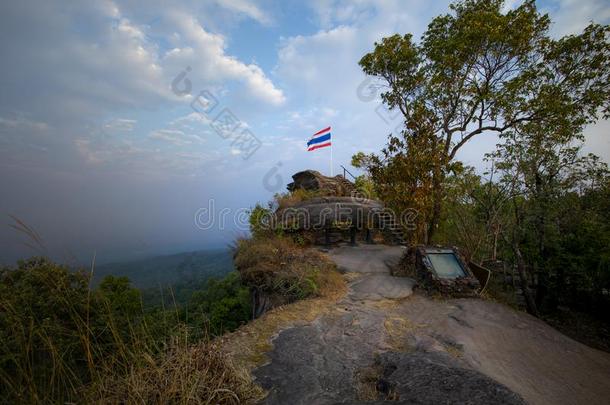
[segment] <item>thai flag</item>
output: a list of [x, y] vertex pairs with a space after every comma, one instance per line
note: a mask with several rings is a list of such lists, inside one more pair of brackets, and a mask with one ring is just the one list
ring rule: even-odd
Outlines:
[[311, 139], [307, 143], [308, 151], [313, 151], [313, 150], [329, 146], [331, 146], [331, 127], [328, 127], [314, 134]]

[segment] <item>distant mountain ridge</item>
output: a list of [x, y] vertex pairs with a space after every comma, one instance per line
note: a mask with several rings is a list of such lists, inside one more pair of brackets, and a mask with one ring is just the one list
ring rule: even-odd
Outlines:
[[120, 276], [125, 276], [129, 278], [133, 286], [141, 289], [156, 288], [188, 283], [199, 283], [211, 277], [222, 277], [234, 269], [232, 257], [232, 252], [228, 249], [213, 249], [180, 253], [130, 261], [103, 264], [95, 267], [93, 277], [93, 282], [95, 286], [107, 275]]

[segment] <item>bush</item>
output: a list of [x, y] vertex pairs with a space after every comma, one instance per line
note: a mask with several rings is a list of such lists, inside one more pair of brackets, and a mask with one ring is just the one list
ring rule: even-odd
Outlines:
[[3, 268], [0, 273], [0, 364], [2, 387], [0, 394], [3, 398], [21, 402], [46, 402], [75, 395], [74, 387], [90, 379], [90, 369], [96, 359], [95, 353], [91, 350], [92, 338], [102, 341], [109, 337], [102, 331], [89, 332], [89, 320], [98, 316], [100, 309], [92, 301], [89, 293], [87, 276], [82, 273], [72, 273], [66, 267], [55, 265], [42, 257], [19, 262], [17, 269]]
[[[224, 355], [205, 339], [193, 345], [191, 328], [187, 327], [179, 310], [143, 312], [139, 291], [131, 287], [127, 278], [107, 277], [96, 291], [89, 289], [89, 275], [82, 272], [73, 272], [66, 266], [56, 265], [43, 257], [19, 262], [17, 268], [0, 268], [0, 398], [6, 403], [59, 403], [80, 401], [121, 403], [130, 402], [146, 403], [151, 402], [238, 403], [251, 401], [260, 394], [245, 374], [232, 367]], [[230, 292], [220, 302], [220, 307], [211, 306], [214, 322], [226, 327], [226, 318], [236, 307]], [[235, 286], [234, 279], [210, 285], [210, 295], [215, 286]], [[245, 296], [236, 294], [237, 300], [242, 304]]]
[[321, 253], [311, 249], [306, 249], [299, 246], [290, 238], [282, 237], [274, 237], [266, 239], [246, 239], [238, 241], [235, 259], [235, 264], [240, 273], [243, 282], [254, 289], [268, 294], [281, 296], [288, 302], [319, 295], [328, 280], [329, 273], [334, 272], [335, 265]]
[[250, 229], [252, 236], [256, 238], [267, 237], [273, 234], [272, 224], [270, 221], [272, 213], [270, 208], [266, 208], [261, 205], [257, 203], [255, 207], [250, 210], [250, 215], [249, 219]]
[[247, 322], [251, 317], [251, 301], [249, 289], [242, 285], [238, 272], [233, 272], [223, 279], [213, 279], [209, 280], [205, 288], [193, 294], [189, 304], [190, 311], [194, 313], [194, 322], [201, 326], [205, 325], [207, 330], [214, 335], [218, 335], [235, 330], [241, 325]]
[[275, 194], [274, 199], [278, 209], [282, 209], [292, 207], [297, 204], [301, 202], [309, 200], [313, 198], [319, 197], [324, 195], [323, 191], [317, 190], [313, 190], [297, 189], [291, 192]]

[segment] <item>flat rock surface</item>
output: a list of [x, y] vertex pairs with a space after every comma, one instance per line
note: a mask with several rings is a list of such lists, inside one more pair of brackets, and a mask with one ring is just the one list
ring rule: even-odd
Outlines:
[[[523, 404], [523, 400], [519, 396], [490, 378], [476, 371], [459, 366], [450, 356], [437, 353], [426, 353], [422, 352], [406, 353], [387, 352], [379, 355], [376, 364], [380, 367], [381, 385], [386, 387], [397, 400], [391, 402], [406, 404], [427, 404], [431, 405], [444, 404]], [[363, 404], [388, 404], [387, 400], [355, 402]]]
[[388, 266], [397, 265], [399, 261], [406, 249], [404, 246], [395, 246], [360, 244], [356, 246], [343, 246], [330, 250], [329, 255], [337, 265], [338, 269], [345, 272], [390, 274]]
[[[268, 355], [270, 362], [252, 372], [258, 383], [268, 391], [266, 404], [463, 404], [607, 404], [610, 397], [610, 354], [590, 348], [568, 338], [538, 319], [500, 304], [480, 299], [432, 299], [416, 293], [411, 295], [412, 280], [389, 277], [388, 264], [400, 258], [402, 248], [364, 245], [363, 252], [351, 247], [336, 248], [328, 254], [348, 273], [349, 293], [331, 312], [306, 325], [289, 328], [279, 332]], [[397, 286], [395, 290], [389, 286], [393, 283]]]
[[394, 299], [400, 299], [405, 298], [411, 295], [414, 284], [414, 280], [407, 278], [394, 277], [388, 274], [375, 274], [371, 275], [365, 275], [350, 285], [350, 297], [355, 300], [371, 300]]
[[409, 305], [401, 305], [396, 308], [396, 316], [407, 319], [418, 326], [416, 333], [411, 334], [412, 344], [421, 350], [434, 350], [433, 346], [438, 343], [459, 350], [461, 359], [470, 366], [517, 392], [530, 404], [608, 404], [610, 396], [610, 354], [589, 347], [567, 337], [539, 319], [501, 304], [486, 300], [469, 299], [433, 300], [426, 297], [415, 295], [409, 300]]

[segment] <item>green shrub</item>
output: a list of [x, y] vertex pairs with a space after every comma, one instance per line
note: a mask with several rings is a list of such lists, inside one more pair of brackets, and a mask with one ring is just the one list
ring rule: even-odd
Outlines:
[[[17, 268], [0, 268], [0, 398], [2, 403], [63, 403], [67, 402], [144, 403], [148, 402], [243, 403], [259, 397], [260, 392], [243, 372], [231, 366], [229, 360], [210, 343], [201, 329], [194, 330], [186, 325], [184, 313], [176, 307], [172, 310], [159, 309], [145, 313], [142, 309], [140, 292], [131, 287], [128, 278], [110, 276], [103, 280], [97, 290], [89, 290], [89, 274], [71, 271], [67, 266], [58, 265], [44, 258], [34, 258], [18, 263]], [[209, 318], [217, 331], [235, 327], [249, 313], [247, 292], [234, 277], [209, 283], [205, 293]]]
[[273, 225], [269, 221], [272, 213], [270, 208], [264, 208], [261, 204], [257, 203], [255, 207], [250, 210], [249, 225], [250, 223], [250, 230], [253, 237], [257, 238], [270, 236], [273, 232], [271, 225]]
[[2, 386], [1, 397], [21, 402], [45, 402], [75, 394], [73, 386], [90, 378], [89, 368], [95, 360], [91, 347], [93, 337], [103, 340], [108, 336], [100, 330], [90, 334], [88, 320], [97, 317], [100, 311], [92, 302], [88, 287], [88, 279], [85, 274], [70, 272], [66, 267], [56, 265], [43, 258], [33, 258], [26, 261], [20, 261], [16, 269], [4, 268], [0, 271], [0, 365]]
[[208, 281], [207, 286], [203, 289], [194, 293], [189, 303], [189, 309], [193, 315], [193, 322], [199, 326], [205, 326], [208, 331], [213, 335], [219, 335], [236, 329], [241, 325], [247, 322], [251, 317], [251, 299], [249, 289], [241, 284], [240, 278], [238, 272], [233, 272], [222, 279], [212, 279]]

